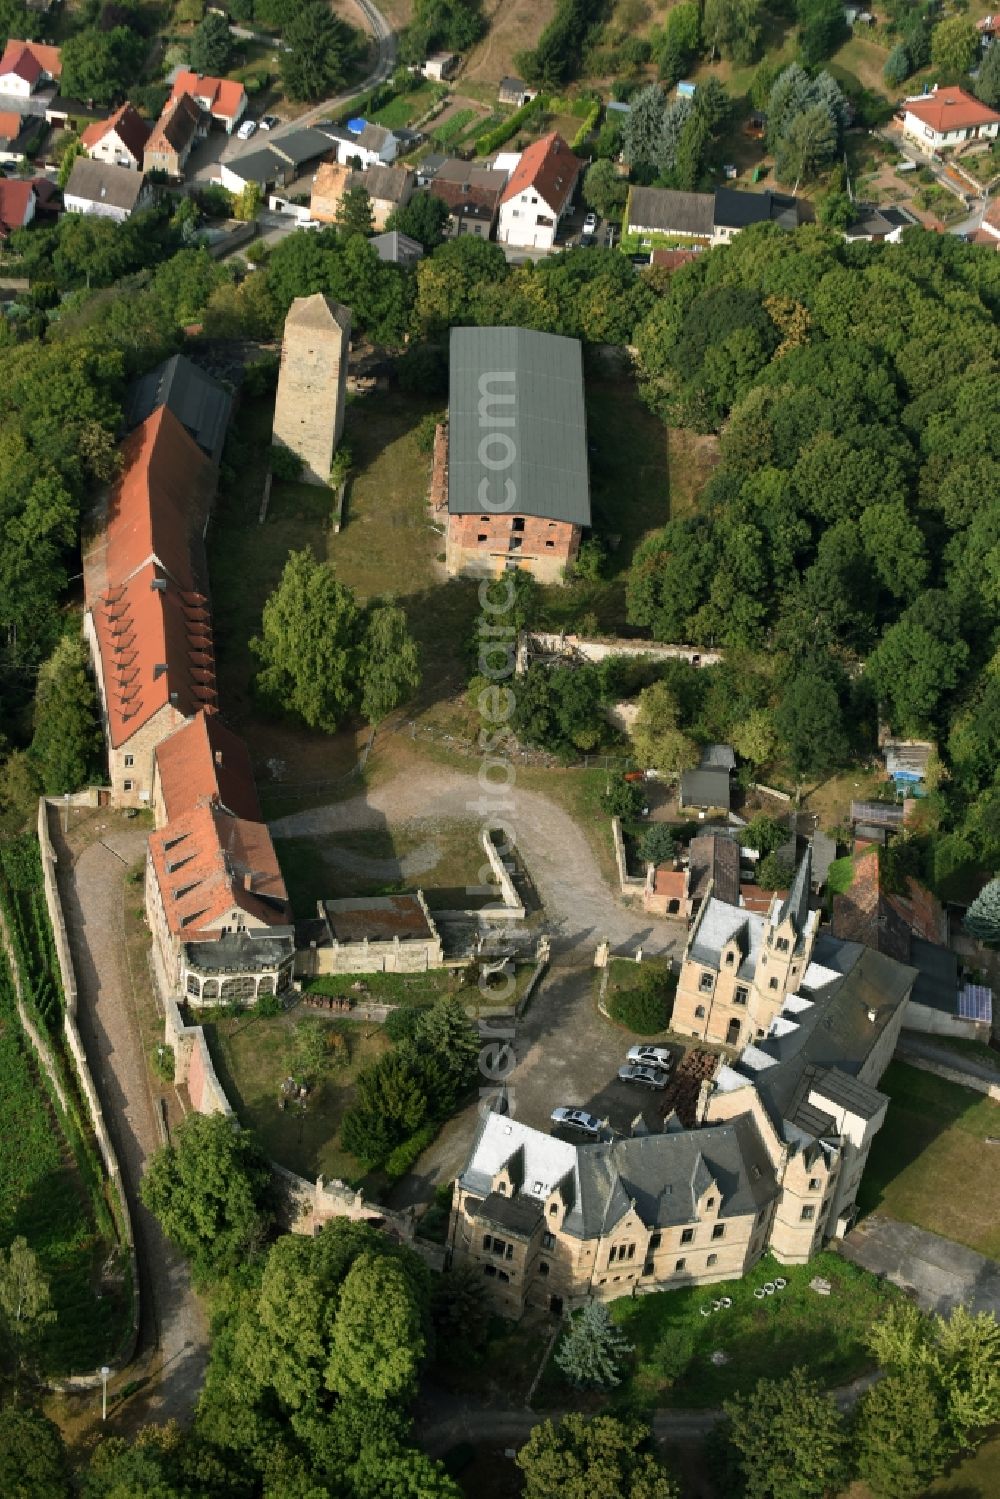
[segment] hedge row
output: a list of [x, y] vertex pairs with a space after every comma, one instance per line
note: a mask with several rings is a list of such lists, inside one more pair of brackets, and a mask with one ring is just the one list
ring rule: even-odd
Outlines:
[[600, 100], [594, 100], [583, 122], [570, 143], [571, 149], [575, 152], [583, 149], [593, 131], [597, 126], [600, 118], [602, 106]]
[[484, 156], [499, 148], [514, 136], [524, 124], [547, 107], [547, 97], [538, 95], [514, 112], [492, 130], [485, 132], [475, 140], [475, 148], [477, 155]]

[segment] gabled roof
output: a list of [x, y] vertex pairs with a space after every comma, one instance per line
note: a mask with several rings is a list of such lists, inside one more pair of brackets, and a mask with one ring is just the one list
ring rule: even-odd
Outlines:
[[62, 71], [61, 50], [58, 46], [9, 38], [0, 61], [0, 75], [13, 73], [32, 85], [44, 73], [56, 80]]
[[366, 122], [365, 126], [356, 139], [359, 145], [368, 150], [378, 153], [383, 149], [389, 140], [393, 138], [391, 130], [372, 122]]
[[737, 908], [740, 902], [740, 848], [735, 839], [723, 834], [706, 834], [694, 838], [689, 845], [690, 896], [693, 901], [700, 901], [706, 896], [710, 880], [713, 886], [712, 893], [715, 899]]
[[84, 157], [77, 157], [64, 191], [64, 198], [75, 198], [84, 202], [106, 204], [129, 212], [134, 209], [144, 187], [145, 179], [143, 172]]
[[708, 238], [712, 234], [714, 218], [714, 196], [710, 193], [698, 193], [633, 186], [629, 190], [628, 211], [628, 225], [658, 231], [684, 233]]
[[938, 134], [1000, 122], [1000, 114], [988, 107], [962, 88], [956, 87], [938, 87], [930, 94], [918, 99], [906, 100], [902, 107], [906, 113], [912, 115]]
[[186, 940], [197, 940], [199, 934], [209, 933], [234, 906], [254, 922], [268, 926], [288, 924], [289, 914], [287, 894], [270, 836], [264, 823], [237, 818], [218, 805], [205, 800], [151, 835], [148, 842], [149, 855], [171, 933]]
[[93, 123], [85, 129], [81, 137], [82, 144], [88, 151], [97, 145], [109, 133], [116, 132], [125, 147], [133, 158], [141, 164], [143, 152], [150, 135], [150, 129], [131, 103], [127, 101], [106, 120]]
[[[329, 136], [318, 128], [304, 127], [268, 141], [268, 146], [277, 156], [290, 165], [299, 166], [331, 151], [331, 143]], [[238, 166], [238, 162], [232, 165]]]
[[189, 93], [174, 94], [167, 102], [144, 148], [152, 153], [179, 153], [185, 150], [200, 127], [204, 114], [203, 109]]
[[183, 355], [174, 355], [131, 384], [126, 395], [125, 422], [130, 428], [146, 420], [153, 412], [162, 407], [169, 409], [205, 454], [217, 464], [222, 453], [233, 399], [214, 379]]
[[361, 172], [353, 174], [350, 186], [360, 185], [365, 188], [371, 199], [397, 203], [401, 203], [414, 183], [415, 177], [412, 171], [406, 167], [393, 165], [373, 165]]
[[182, 70], [176, 75], [173, 85], [172, 98], [187, 93], [197, 100], [204, 99], [208, 101], [207, 106], [214, 117], [228, 120], [233, 118], [241, 111], [245, 98], [244, 86], [237, 81], [198, 74], [190, 70]]
[[167, 819], [171, 823], [202, 801], [215, 802], [236, 817], [251, 821], [262, 821], [261, 812], [248, 751], [244, 740], [227, 728], [217, 713], [201, 709], [185, 724], [156, 747], [155, 757]]
[[425, 252], [421, 243], [394, 229], [373, 237], [369, 242], [382, 261], [395, 264], [406, 264], [423, 258]]
[[25, 118], [18, 111], [0, 111], [0, 141], [8, 145], [16, 141], [22, 130]]
[[523, 192], [532, 188], [556, 215], [561, 214], [572, 195], [582, 164], [558, 133], [553, 132], [530, 145], [525, 149], [504, 190], [502, 201], [506, 203]]
[[800, 204], [795, 197], [766, 190], [761, 193], [721, 187], [716, 190], [714, 197], [714, 226], [735, 229], [741, 229], [757, 222], [774, 222], [785, 228], [796, 228], [800, 220]]
[[0, 178], [0, 237], [5, 237], [13, 230], [24, 226], [28, 209], [34, 195], [34, 190], [31, 182]]

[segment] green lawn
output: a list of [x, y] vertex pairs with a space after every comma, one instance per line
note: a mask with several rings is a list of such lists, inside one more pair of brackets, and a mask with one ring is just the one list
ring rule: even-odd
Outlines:
[[855, 864], [853, 856], [847, 855], [833, 861], [829, 868], [827, 880], [827, 889], [830, 896], [845, 893], [853, 884], [855, 869]]
[[892, 1099], [885, 1122], [874, 1141], [858, 1199], [862, 1212], [878, 1211], [958, 1241], [990, 1257], [1000, 1257], [1000, 1172], [992, 1156], [1000, 1147], [985, 1144], [987, 1137], [1000, 1136], [1000, 1105], [985, 1096], [896, 1061], [890, 1065], [879, 1087]]
[[[403, 975], [387, 973], [365, 974], [362, 980], [367, 989], [363, 997], [371, 1002], [403, 1005], [416, 1008], [427, 1007], [444, 995], [452, 995], [469, 1011], [487, 1011], [498, 1007], [489, 1003], [489, 993], [482, 993], [473, 974], [466, 978], [463, 970], [439, 969], [420, 974]], [[352, 986], [356, 980], [352, 975], [330, 975], [307, 981], [305, 985], [306, 992], [334, 996], [344, 995], [358, 997]], [[533, 964], [518, 964], [515, 971], [515, 988], [512, 994], [504, 994], [502, 1007], [508, 1007], [523, 994], [533, 971]]]
[[[218, 1076], [242, 1125], [253, 1130], [268, 1157], [311, 1180], [318, 1174], [357, 1183], [365, 1173], [359, 1162], [340, 1147], [339, 1130], [343, 1116], [353, 1100], [355, 1080], [360, 1069], [392, 1046], [379, 1025], [326, 1016], [302, 1005], [279, 1017], [243, 1016], [236, 1019], [221, 1018], [204, 1026]], [[307, 1099], [305, 1112], [296, 1107], [279, 1109], [280, 1089], [285, 1077], [296, 1074], [294, 1027], [300, 1020], [319, 1014], [332, 1029], [347, 1038], [350, 1058], [346, 1065], [328, 1065]]]
[[368, 118], [390, 129], [406, 127], [415, 119], [422, 115], [441, 94], [441, 87], [429, 80], [421, 80], [416, 86], [397, 96]]
[[[832, 1252], [824, 1252], [805, 1266], [783, 1266], [768, 1257], [742, 1280], [617, 1300], [611, 1307], [612, 1315], [636, 1350], [626, 1377], [608, 1401], [595, 1396], [589, 1403], [645, 1409], [660, 1407], [714, 1407], [731, 1395], [751, 1388], [762, 1376], [773, 1376], [801, 1363], [826, 1387], [848, 1383], [872, 1363], [863, 1346], [864, 1334], [884, 1306], [899, 1294]], [[540, 1389], [545, 1405], [563, 1405], [573, 1395], [550, 1362]], [[786, 1289], [757, 1301], [752, 1292], [779, 1274], [788, 1281]], [[809, 1281], [818, 1274], [832, 1282], [832, 1295], [823, 1298], [809, 1289]], [[733, 1299], [733, 1307], [703, 1316], [700, 1309], [727, 1295]], [[727, 1360], [716, 1366], [710, 1356], [720, 1351]]]

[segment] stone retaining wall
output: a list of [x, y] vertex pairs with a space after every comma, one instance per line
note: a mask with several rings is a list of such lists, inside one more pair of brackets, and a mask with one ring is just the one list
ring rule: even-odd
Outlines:
[[915, 1054], [905, 1046], [905, 1042], [898, 1046], [895, 1054], [898, 1059], [913, 1067], [933, 1074], [943, 1079], [985, 1095], [994, 1101], [1000, 1102], [1000, 1077], [997, 1083], [991, 1083], [980, 1077]]

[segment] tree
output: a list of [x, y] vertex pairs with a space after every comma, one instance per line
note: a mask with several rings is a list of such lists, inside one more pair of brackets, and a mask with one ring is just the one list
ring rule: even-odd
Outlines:
[[405, 611], [390, 600], [371, 608], [361, 644], [362, 668], [361, 712], [370, 723], [375, 726], [408, 699], [420, 685], [419, 649], [409, 633]]
[[883, 67], [883, 78], [886, 84], [892, 88], [899, 87], [910, 75], [913, 70], [909, 53], [905, 43], [901, 42], [895, 45], [890, 52]]
[[427, 1120], [431, 1112], [423, 1077], [407, 1055], [390, 1052], [362, 1070], [357, 1079], [354, 1102], [344, 1115], [341, 1134], [344, 1147], [363, 1161], [373, 1164], [383, 1161], [396, 1145], [413, 1136]]
[[452, 1266], [448, 1273], [435, 1277], [432, 1288], [430, 1310], [435, 1336], [435, 1353], [437, 1360], [464, 1366], [470, 1354], [476, 1358], [486, 1348], [492, 1314], [486, 1284], [478, 1266], [470, 1263], [460, 1263]]
[[379, 1441], [363, 1448], [357, 1461], [350, 1470], [351, 1492], [355, 1499], [463, 1499], [463, 1493], [440, 1462], [413, 1448], [403, 1448]]
[[905, 1374], [890, 1374], [863, 1395], [857, 1408], [853, 1431], [859, 1473], [877, 1494], [890, 1499], [904, 1499], [921, 1493], [942, 1472], [954, 1449], [942, 1418], [940, 1396], [927, 1369], [918, 1367]]
[[326, 1379], [328, 1387], [343, 1396], [362, 1395], [385, 1401], [405, 1400], [413, 1394], [420, 1365], [426, 1353], [426, 1340], [423, 1328], [423, 1311], [412, 1283], [397, 1260], [365, 1253], [354, 1262], [341, 1290]]
[[141, 1185], [141, 1199], [191, 1263], [197, 1279], [206, 1282], [237, 1267], [258, 1250], [272, 1219], [270, 1199], [270, 1168], [248, 1131], [239, 1130], [226, 1116], [188, 1114], [175, 1133], [174, 1142], [158, 1151], [150, 1161]]
[[747, 1499], [823, 1499], [828, 1493], [837, 1491], [848, 1476], [848, 1449], [843, 1420], [832, 1397], [798, 1367], [782, 1380], [759, 1380], [752, 1393], [723, 1402], [728, 1419], [725, 1438], [736, 1455]]
[[460, 1000], [454, 996], [444, 995], [420, 1015], [412, 1044], [412, 1051], [416, 1060], [429, 1053], [437, 1059], [448, 1087], [449, 1095], [437, 1112], [448, 1112], [455, 1100], [470, 1087], [476, 1077], [482, 1045], [477, 1028], [469, 1019]]
[[992, 1312], [974, 1313], [961, 1303], [954, 1308], [948, 1318], [938, 1315], [933, 1318], [932, 1362], [944, 1399], [944, 1418], [955, 1446], [967, 1449], [974, 1446], [983, 1432], [1000, 1418], [1000, 1325]]
[[69, 1499], [73, 1492], [69, 1463], [59, 1428], [41, 1412], [29, 1406], [10, 1404], [0, 1410], [0, 1492], [8, 1499]]
[[360, 234], [367, 237], [373, 232], [374, 222], [370, 196], [363, 185], [355, 184], [347, 188], [337, 205], [336, 220], [338, 227], [346, 234]]
[[60, 189], [65, 189], [73, 170], [75, 162], [81, 157], [86, 156], [86, 150], [80, 138], [72, 138], [62, 153], [56, 180]]
[[992, 880], [980, 890], [967, 911], [964, 920], [965, 929], [980, 942], [992, 945], [1000, 944], [1000, 878]]
[[639, 856], [643, 861], [650, 862], [658, 866], [669, 863], [675, 857], [676, 845], [673, 833], [669, 825], [664, 823], [651, 823], [644, 831], [639, 840], [638, 847]]
[[344, 83], [351, 50], [351, 41], [349, 29], [319, 0], [307, 0], [297, 10], [284, 28], [284, 40], [288, 49], [283, 55], [282, 74], [286, 93], [293, 101], [315, 101], [332, 93]]
[[661, 88], [654, 83], [638, 91], [630, 102], [630, 110], [622, 127], [622, 154], [626, 163], [633, 167], [654, 166], [658, 160], [666, 98]]
[[876, 693], [887, 703], [893, 727], [899, 730], [922, 730], [934, 726], [946, 695], [957, 686], [968, 657], [968, 645], [960, 638], [958, 614], [954, 602], [939, 591], [931, 590], [920, 595], [885, 634], [867, 664], [866, 675]]
[[601, 798], [603, 808], [612, 817], [617, 816], [624, 819], [632, 819], [638, 816], [643, 806], [645, 794], [641, 784], [631, 781], [626, 781], [622, 776], [608, 781]]
[[239, 221], [251, 223], [256, 220], [261, 208], [263, 197], [260, 185], [254, 181], [247, 181], [236, 200], [234, 211], [235, 216]]
[[837, 688], [829, 679], [812, 671], [803, 671], [794, 677], [784, 692], [775, 716], [778, 733], [786, 748], [796, 775], [820, 774], [845, 763], [849, 747]]
[[525, 1476], [525, 1499], [621, 1499], [679, 1499], [679, 1489], [653, 1449], [648, 1426], [607, 1414], [591, 1417], [571, 1413], [556, 1424], [549, 1419], [534, 1427], [528, 1440], [515, 1459]]
[[777, 820], [762, 813], [757, 813], [740, 833], [739, 840], [744, 847], [756, 850], [761, 858], [765, 858], [783, 845], [788, 840], [788, 830]]
[[987, 50], [980, 65], [974, 87], [975, 94], [985, 104], [996, 111], [1000, 106], [1000, 49], [992, 44]]
[[91, 779], [96, 768], [103, 741], [95, 689], [87, 667], [87, 652], [81, 637], [68, 635], [63, 637], [53, 654], [39, 671], [34, 708], [34, 732], [30, 753], [46, 795], [78, 790]]
[[683, 0], [668, 12], [659, 39], [654, 44], [654, 58], [657, 63], [660, 79], [669, 86], [673, 86], [685, 76], [697, 56], [701, 43], [701, 19], [699, 7], [694, 0]]
[[120, 26], [106, 32], [85, 29], [68, 38], [62, 48], [62, 67], [59, 85], [67, 95], [84, 100], [107, 104], [122, 96], [129, 84], [139, 73], [147, 44], [139, 33], [130, 27]]
[[840, 0], [798, 0], [797, 10], [800, 25], [799, 38], [799, 53], [806, 66], [813, 66], [831, 55], [849, 33]]
[[979, 52], [979, 37], [975, 23], [963, 14], [955, 14], [940, 21], [931, 32], [931, 61], [935, 67], [951, 75], [962, 75], [969, 72]]
[[255, 682], [262, 697], [276, 711], [288, 710], [300, 717], [309, 727], [333, 733], [355, 706], [357, 685], [361, 672], [359, 650], [361, 612], [351, 589], [337, 582], [331, 565], [317, 560], [309, 548], [290, 554], [277, 588], [264, 605], [261, 636], [250, 641], [251, 649], [263, 664]]
[[443, 242], [449, 217], [448, 206], [443, 200], [425, 192], [417, 192], [405, 206], [393, 210], [386, 222], [386, 230], [396, 230], [416, 240], [429, 252]]
[[786, 859], [781, 857], [774, 851], [760, 859], [757, 870], [757, 882], [761, 889], [770, 891], [789, 888], [794, 872], [792, 864]]
[[729, 730], [729, 738], [736, 754], [755, 768], [767, 764], [773, 756], [777, 745], [777, 733], [772, 710], [768, 708], [754, 708], [738, 723]]
[[192, 34], [189, 52], [190, 67], [197, 73], [214, 76], [223, 76], [229, 65], [232, 49], [232, 39], [227, 18], [215, 11], [211, 11], [203, 19]]
[[555, 1363], [570, 1382], [578, 1388], [610, 1389], [621, 1383], [621, 1365], [626, 1356], [633, 1351], [625, 1336], [612, 1322], [607, 1304], [593, 1301], [574, 1316], [555, 1353]]
[[612, 161], [598, 158], [585, 172], [582, 190], [583, 200], [602, 218], [617, 218], [624, 207], [628, 191], [627, 183], [617, 172]]
[[674, 694], [665, 682], [655, 682], [641, 692], [638, 701], [638, 714], [631, 734], [637, 758], [645, 768], [654, 768], [664, 776], [674, 776], [698, 763], [699, 751], [693, 740], [678, 727], [679, 707]]
[[0, 1250], [0, 1344], [16, 1378], [24, 1365], [33, 1361], [28, 1351], [34, 1348], [43, 1329], [55, 1321], [56, 1314], [51, 1307], [51, 1295], [48, 1280], [42, 1270], [37, 1256], [22, 1235], [14, 1238], [8, 1251]]
[[714, 58], [717, 53], [726, 58], [744, 64], [751, 62], [756, 52], [761, 32], [760, 19], [760, 0], [706, 0], [702, 22], [702, 35]]
[[780, 181], [793, 183], [793, 192], [797, 190], [802, 180], [811, 178], [835, 156], [838, 147], [837, 132], [829, 113], [822, 104], [817, 104], [793, 118], [778, 145], [775, 160], [775, 171]]

